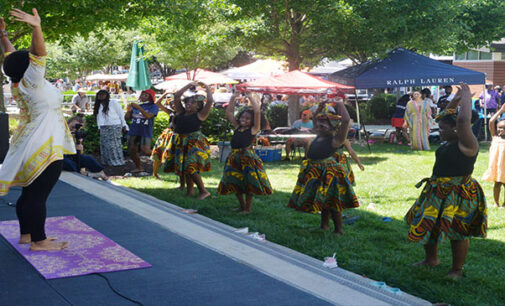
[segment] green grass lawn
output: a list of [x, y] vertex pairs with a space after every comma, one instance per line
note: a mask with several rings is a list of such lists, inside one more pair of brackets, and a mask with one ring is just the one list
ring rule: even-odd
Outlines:
[[[500, 305], [504, 303], [503, 278], [505, 274], [505, 211], [492, 207], [492, 183], [480, 181], [488, 162], [488, 144], [483, 144], [475, 167], [474, 176], [481, 182], [488, 200], [489, 229], [487, 239], [471, 239], [469, 252], [464, 269], [465, 278], [457, 282], [444, 279], [452, 262], [449, 240], [441, 244], [439, 251], [441, 264], [438, 268], [412, 267], [412, 263], [421, 260], [424, 255], [422, 244], [410, 243], [406, 240], [408, 228], [402, 218], [421, 191], [414, 186], [419, 180], [430, 175], [434, 161], [434, 148], [428, 152], [413, 152], [406, 146], [381, 144], [372, 146], [373, 154], [368, 153], [367, 147], [354, 146], [366, 168], [362, 173], [355, 164], [353, 168], [356, 178], [356, 192], [362, 204], [360, 208], [345, 210], [345, 215], [361, 217], [356, 223], [344, 227], [345, 236], [338, 236], [319, 230], [320, 216], [297, 212], [286, 207], [296, 180], [300, 161], [265, 163], [267, 173], [274, 189], [274, 195], [254, 198], [252, 214], [245, 216], [230, 210], [238, 205], [235, 196], [217, 196], [216, 189], [222, 174], [223, 164], [213, 160], [212, 171], [203, 175], [204, 182], [213, 196], [203, 201], [185, 197], [184, 192], [172, 189], [178, 187], [173, 174], [162, 174], [164, 181], [158, 181], [151, 177], [122, 179], [116, 182], [185, 208], [197, 209], [200, 214], [235, 227], [249, 227], [250, 231], [265, 233], [266, 239], [319, 259], [335, 253], [339, 266], [372, 279], [384, 281], [389, 285], [432, 302], [445, 302], [454, 305]], [[376, 210], [367, 209], [368, 203], [375, 203]], [[392, 222], [382, 222], [384, 216], [391, 217]]]

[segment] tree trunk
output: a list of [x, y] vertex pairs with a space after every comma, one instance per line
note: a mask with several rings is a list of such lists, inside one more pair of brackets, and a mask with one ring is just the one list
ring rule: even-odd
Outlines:
[[299, 100], [299, 96], [297, 95], [290, 95], [288, 99], [288, 122], [289, 126], [293, 126], [292, 125], [299, 117], [300, 109]]
[[[292, 40], [291, 44], [287, 48], [286, 56], [287, 56], [289, 71], [298, 70], [300, 66], [301, 62], [301, 58], [299, 52], [299, 45], [296, 40]], [[291, 126], [299, 117], [300, 110], [299, 99], [299, 95], [290, 95], [288, 99], [288, 124]]]

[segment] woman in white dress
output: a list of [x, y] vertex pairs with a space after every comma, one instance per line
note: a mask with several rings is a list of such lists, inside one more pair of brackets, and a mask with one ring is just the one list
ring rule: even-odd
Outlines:
[[16, 204], [16, 211], [20, 226], [20, 238], [19, 243], [30, 244], [33, 251], [60, 250], [68, 246], [68, 242], [59, 242], [52, 238], [47, 238], [45, 234], [46, 201], [52, 189], [58, 180], [62, 169], [64, 154], [75, 154], [75, 145], [61, 110], [63, 98], [59, 90], [44, 79], [45, 73], [46, 51], [38, 13], [36, 9], [32, 9], [33, 15], [15, 9], [9, 13], [17, 20], [25, 23], [33, 27], [31, 47], [29, 51], [16, 51], [9, 40], [4, 20], [0, 17], [0, 45], [5, 54], [3, 69], [5, 73], [11, 80], [11, 91], [20, 109], [20, 118], [18, 127], [11, 139], [10, 148], [0, 169], [0, 195], [7, 194], [11, 186], [22, 186], [22, 193]]

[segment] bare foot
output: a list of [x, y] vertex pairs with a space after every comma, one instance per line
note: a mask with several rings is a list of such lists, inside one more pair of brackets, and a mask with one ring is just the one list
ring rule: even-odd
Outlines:
[[22, 234], [20, 237], [19, 241], [17, 242], [20, 244], [26, 244], [31, 243], [31, 234]]
[[198, 197], [197, 198], [198, 200], [202, 200], [210, 196], [211, 194], [207, 191], [203, 191], [205, 192], [200, 193]]
[[194, 193], [194, 189], [188, 189], [186, 193], [186, 196], [192, 196]]
[[451, 270], [447, 275], [446, 278], [456, 281], [457, 281], [463, 278], [464, 276], [462, 270], [454, 270], [456, 271]]
[[[22, 234], [18, 242], [20, 244], [28, 244], [32, 242], [31, 239], [31, 234], [24, 234], [23, 236]], [[58, 239], [55, 237], [47, 237], [46, 239], [50, 241], [54, 241]]]
[[439, 266], [440, 264], [440, 262], [438, 260], [434, 261], [429, 261], [425, 259], [425, 260], [420, 261], [413, 264], [411, 265], [414, 266], [433, 266], [431, 267]]
[[68, 247], [69, 243], [67, 242], [59, 242], [51, 241], [48, 239], [36, 242], [32, 242], [30, 248], [31, 251], [56, 251], [61, 250], [67, 247]]
[[345, 233], [341, 230], [336, 231], [338, 230], [336, 230], [332, 232], [334, 233], [333, 234], [338, 235], [342, 235]]
[[158, 180], [162, 180], [160, 177], [157, 173], [153, 173], [153, 177]]
[[240, 212], [240, 214], [245, 215], [247, 215], [251, 213], [251, 211], [243, 210]]
[[329, 225], [325, 224], [323, 226], [323, 223], [320, 227], [320, 229], [327, 230], [331, 229], [330, 228]]

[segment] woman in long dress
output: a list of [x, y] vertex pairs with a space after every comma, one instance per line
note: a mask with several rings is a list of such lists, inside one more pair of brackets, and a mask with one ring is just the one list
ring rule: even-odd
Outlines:
[[30, 250], [36, 251], [60, 250], [68, 246], [68, 242], [58, 242], [45, 236], [46, 200], [61, 174], [64, 154], [76, 154], [75, 146], [61, 109], [63, 97], [58, 89], [50, 84], [45, 78], [46, 51], [41, 26], [41, 21], [36, 9], [32, 9], [33, 15], [15, 9], [9, 13], [17, 20], [33, 26], [32, 41], [30, 51], [16, 51], [8, 39], [8, 34], [5, 30], [5, 21], [0, 17], [0, 45], [6, 56], [3, 65], [4, 72], [11, 79], [11, 91], [20, 109], [20, 118], [18, 128], [12, 137], [9, 150], [0, 169], [0, 195], [7, 194], [11, 186], [22, 186], [22, 193], [16, 204], [16, 211], [20, 226], [20, 235], [19, 244], [31, 244]]
[[428, 139], [430, 128], [429, 124], [431, 115], [431, 109], [427, 100], [423, 100], [420, 92], [416, 90], [413, 94], [413, 99], [408, 102], [404, 116], [405, 124], [409, 129], [412, 150], [430, 150], [429, 140]]

